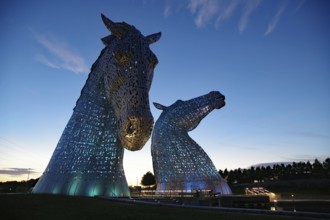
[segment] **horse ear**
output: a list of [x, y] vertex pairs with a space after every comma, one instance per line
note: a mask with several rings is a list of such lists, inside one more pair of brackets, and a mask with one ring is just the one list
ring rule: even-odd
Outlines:
[[160, 39], [161, 35], [161, 32], [160, 32], [146, 36], [146, 38], [150, 45], [151, 44], [156, 42]]
[[154, 105], [157, 109], [162, 110], [166, 110], [167, 108], [167, 107], [158, 103], [154, 102], [153, 103]]
[[105, 25], [111, 33], [115, 36], [120, 39], [125, 34], [125, 30], [112, 21], [101, 13], [101, 17]]
[[114, 39], [114, 36], [113, 35], [109, 35], [105, 37], [101, 39], [101, 40], [105, 46], [109, 46]]

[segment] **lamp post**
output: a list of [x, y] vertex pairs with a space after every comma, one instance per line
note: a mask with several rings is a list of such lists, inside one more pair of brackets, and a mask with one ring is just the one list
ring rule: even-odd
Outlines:
[[26, 184], [26, 192], [28, 192], [29, 187], [28, 180], [29, 182], [30, 169], [32, 168], [28, 168], [28, 174]]
[[27, 181], [28, 183], [30, 173], [30, 169], [32, 168], [28, 168], [28, 172]]
[[291, 197], [292, 197], [293, 207], [293, 211], [296, 212], [295, 205], [295, 201], [294, 194], [292, 194]]

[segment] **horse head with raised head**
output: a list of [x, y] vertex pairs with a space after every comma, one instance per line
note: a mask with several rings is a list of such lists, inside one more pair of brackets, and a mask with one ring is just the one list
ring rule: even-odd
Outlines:
[[205, 95], [185, 101], [179, 100], [167, 107], [157, 103], [153, 103], [157, 109], [163, 110], [154, 127], [152, 136], [151, 149], [153, 165], [157, 187], [157, 192], [162, 193], [177, 191], [182, 191], [191, 192], [194, 190], [211, 190], [216, 193], [231, 194], [231, 191], [227, 183], [222, 179], [210, 158], [205, 152], [193, 139], [189, 137], [188, 132], [196, 128], [203, 118], [215, 109], [219, 109], [225, 105], [225, 96], [215, 90]]
[[215, 91], [214, 91], [202, 96], [186, 101], [179, 100], [175, 102], [175, 103], [168, 107], [162, 105], [158, 103], [154, 103], [154, 106], [158, 109], [163, 110], [163, 111], [160, 117], [162, 117], [162, 122], [165, 123], [173, 129], [175, 130], [186, 131], [186, 132], [191, 131], [196, 128], [202, 119], [214, 109], [219, 109], [225, 105], [225, 96], [220, 93], [221, 92]]

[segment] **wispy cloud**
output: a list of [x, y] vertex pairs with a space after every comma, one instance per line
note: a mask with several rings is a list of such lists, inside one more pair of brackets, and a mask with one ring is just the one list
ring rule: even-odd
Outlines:
[[[232, 17], [234, 19], [238, 18], [238, 22], [237, 24], [239, 33], [242, 33], [248, 29], [250, 25], [260, 24], [264, 26], [266, 21], [261, 22], [259, 21], [253, 21], [254, 16], [262, 4], [272, 5], [280, 3], [281, 5], [268, 23], [265, 29], [264, 36], [267, 36], [273, 32], [274, 32], [288, 5], [289, 4], [294, 6], [290, 8], [296, 8], [292, 11], [296, 12], [305, 4], [306, 0], [302, 0], [298, 2], [293, 2], [285, 0], [280, 1], [268, 2], [263, 3], [263, 0], [188, 0], [184, 3], [186, 4], [185, 11], [187, 8], [193, 17], [195, 25], [199, 28], [201, 28], [211, 24], [217, 29], [224, 23]], [[179, 8], [177, 1], [172, 0], [171, 3], [167, 2], [164, 9], [164, 16], [167, 17], [171, 15], [175, 11], [174, 8]], [[267, 8], [263, 8], [266, 10], [271, 10], [275, 7], [272, 6]]]
[[241, 34], [247, 28], [250, 18], [250, 17], [252, 14], [257, 8], [261, 2], [261, 0], [249, 0], [251, 1], [246, 1], [245, 4], [244, 8], [239, 24], [238, 28]]
[[164, 16], [167, 17], [171, 14], [171, 6], [170, 5], [166, 5], [164, 11]]
[[290, 131], [292, 132], [288, 132], [288, 134], [301, 137], [314, 138], [330, 138], [330, 136], [329, 135], [319, 134], [311, 132], [299, 131]]
[[328, 159], [328, 155], [324, 156], [326, 155], [293, 155], [290, 157], [282, 157], [283, 159], [287, 161], [298, 162], [305, 162], [309, 161], [312, 162], [316, 159], [320, 161], [324, 161], [327, 157]]
[[277, 11], [275, 15], [268, 24], [268, 26], [266, 32], [265, 31], [264, 36], [266, 36], [273, 32], [275, 29], [281, 17], [287, 6], [286, 2], [283, 4], [282, 4], [278, 11]]
[[222, 5], [221, 7], [221, 11], [220, 11], [217, 19], [215, 25], [218, 29], [222, 22], [230, 18], [235, 11], [238, 5], [239, 5], [239, 1], [235, 0], [230, 1], [230, 4], [226, 5]]
[[261, 2], [261, 0], [249, 0], [244, 1], [234, 0], [230, 1], [222, 0], [190, 0], [188, 6], [190, 12], [194, 15], [194, 19], [195, 23], [198, 28], [204, 27], [205, 25], [213, 20], [215, 20], [214, 24], [217, 29], [223, 22], [231, 17], [235, 12], [239, 11], [238, 9], [242, 8], [242, 12], [240, 20], [238, 24], [238, 28], [241, 34], [247, 28], [249, 23], [250, 17], [257, 8]]
[[191, 13], [195, 15], [195, 23], [198, 28], [202, 27], [214, 17], [219, 11], [219, 5], [220, 1], [214, 0], [190, 0], [188, 7], [190, 9]]
[[78, 54], [71, 49], [64, 43], [39, 34], [34, 33], [35, 38], [38, 43], [46, 50], [47, 56], [44, 54], [37, 54], [35, 57], [36, 60], [52, 68], [61, 68], [73, 72], [77, 74], [84, 73], [88, 73], [89, 70], [83, 58]]
[[262, 163], [251, 165], [254, 167], [265, 167], [269, 166], [272, 167], [275, 165], [280, 165], [282, 164], [286, 166], [290, 164], [291, 165], [294, 163], [305, 162], [305, 163], [309, 161], [309, 162], [314, 163], [315, 159], [320, 160], [318, 161], [322, 162], [329, 157], [324, 156], [308, 155], [294, 155], [291, 157], [282, 157], [285, 161], [276, 162]]
[[46, 65], [46, 66], [50, 66], [48, 67], [59, 69], [60, 67], [59, 65], [54, 63], [56, 61], [51, 61], [46, 58], [43, 54], [38, 54], [35, 56], [35, 60], [36, 60]]
[[39, 173], [40, 172], [36, 172], [34, 169], [28, 168], [5, 168], [0, 170], [0, 174], [3, 174], [12, 176], [16, 176], [27, 175], [28, 173], [31, 174]]
[[293, 161], [289, 162], [290, 161], [287, 161], [283, 162], [276, 162], [262, 163], [251, 165], [251, 167], [258, 168], [256, 167], [262, 168], [260, 167], [265, 167], [270, 166], [271, 168], [275, 165], [282, 165], [282, 164], [286, 166], [293, 163]]
[[297, 6], [294, 11], [296, 12], [300, 10], [301, 7], [305, 4], [306, 0], [301, 0]]

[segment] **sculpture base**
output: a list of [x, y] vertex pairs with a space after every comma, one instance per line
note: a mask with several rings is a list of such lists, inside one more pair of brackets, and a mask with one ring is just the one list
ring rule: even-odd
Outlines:
[[116, 181], [107, 179], [93, 178], [85, 176], [83, 177], [77, 178], [77, 176], [61, 174], [61, 178], [56, 178], [59, 176], [44, 174], [33, 189], [31, 193], [54, 194], [62, 194], [74, 196], [90, 196], [88, 197], [97, 196], [122, 197], [130, 197], [130, 192], [126, 181]]

